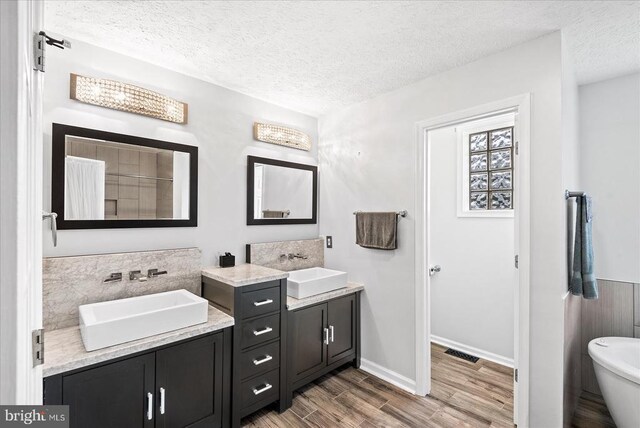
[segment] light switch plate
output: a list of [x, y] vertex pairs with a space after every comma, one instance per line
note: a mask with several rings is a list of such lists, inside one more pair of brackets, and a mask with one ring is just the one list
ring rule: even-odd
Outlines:
[[332, 242], [333, 244], [332, 237], [333, 236], [326, 236], [326, 247], [328, 248], [332, 248]]

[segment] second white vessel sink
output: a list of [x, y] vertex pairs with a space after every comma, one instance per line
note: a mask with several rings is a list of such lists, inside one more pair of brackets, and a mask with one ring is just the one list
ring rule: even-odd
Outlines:
[[327, 292], [346, 287], [347, 283], [347, 273], [343, 272], [319, 267], [304, 269], [289, 272], [289, 276], [287, 280], [287, 294], [292, 297], [299, 299]]
[[86, 350], [90, 351], [131, 341], [206, 322], [208, 318], [208, 301], [185, 290], [176, 290], [167, 292], [97, 303], [79, 306], [80, 327], [82, 339]]

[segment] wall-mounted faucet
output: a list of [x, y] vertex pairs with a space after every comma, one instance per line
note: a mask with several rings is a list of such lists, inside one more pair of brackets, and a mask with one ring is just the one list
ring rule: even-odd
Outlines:
[[132, 282], [133, 281], [137, 280], [141, 282], [147, 281], [148, 277], [142, 274], [140, 270], [135, 270], [137, 271], [130, 271], [129, 274], [129, 278]]
[[298, 253], [292, 254], [294, 253], [289, 253], [288, 255], [288, 259], [291, 260], [292, 260], [295, 258], [303, 259], [304, 260], [308, 259], [308, 256]]

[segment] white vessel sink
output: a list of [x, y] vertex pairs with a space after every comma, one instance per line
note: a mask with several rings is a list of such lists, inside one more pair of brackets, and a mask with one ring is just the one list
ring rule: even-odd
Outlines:
[[287, 294], [292, 297], [299, 299], [315, 295], [346, 287], [347, 283], [347, 273], [339, 271], [317, 267], [289, 272], [287, 284]]
[[208, 301], [185, 290], [172, 291], [148, 295], [79, 306], [80, 328], [84, 345], [87, 351], [91, 351], [146, 337], [155, 335], [205, 322], [208, 318]]

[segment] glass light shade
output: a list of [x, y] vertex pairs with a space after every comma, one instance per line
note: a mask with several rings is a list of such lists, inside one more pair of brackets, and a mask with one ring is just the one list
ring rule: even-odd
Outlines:
[[309, 151], [311, 147], [311, 138], [306, 134], [297, 130], [278, 125], [254, 122], [254, 138], [259, 141]]
[[118, 81], [106, 79], [81, 76], [73, 73], [70, 76], [70, 98], [75, 100], [94, 105], [143, 115], [180, 124], [186, 124], [188, 117], [188, 105], [184, 103], [150, 90]]

